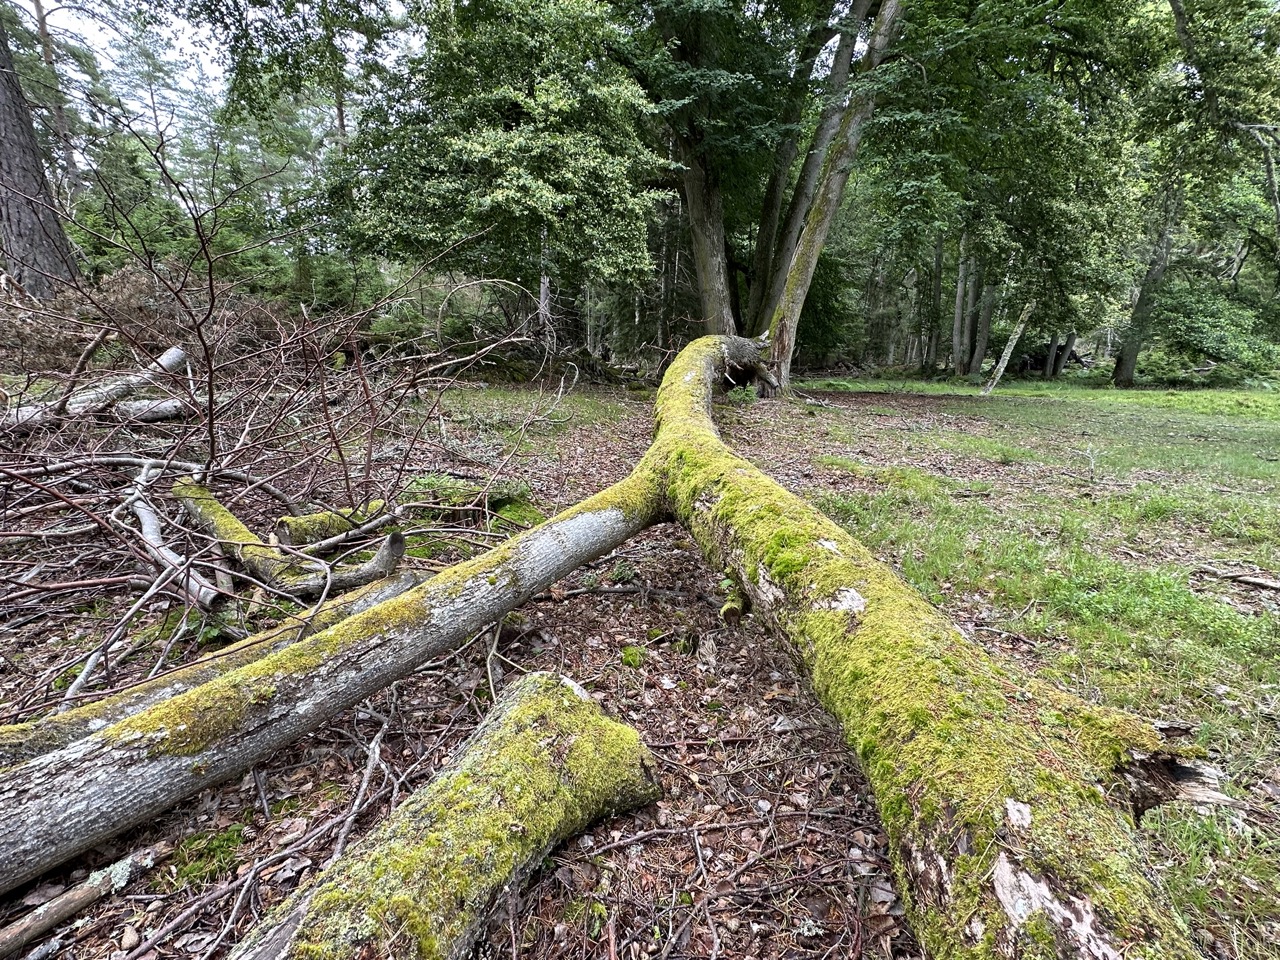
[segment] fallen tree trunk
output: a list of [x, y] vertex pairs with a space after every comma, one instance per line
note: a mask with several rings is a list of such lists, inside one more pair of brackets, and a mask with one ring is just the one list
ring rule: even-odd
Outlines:
[[113, 380], [105, 384], [75, 392], [64, 401], [24, 405], [7, 412], [1, 425], [18, 432], [29, 432], [47, 423], [66, 417], [82, 416], [101, 412], [120, 400], [155, 382], [163, 375], [181, 370], [187, 360], [185, 352], [181, 348], [171, 347], [159, 358], [142, 370]]
[[1196, 775], [1172, 753], [1153, 726], [1132, 716], [1087, 704], [988, 656], [842, 529], [725, 448], [710, 417], [710, 397], [727, 372], [751, 361], [743, 341], [706, 338], [685, 349], [667, 372], [657, 400], [658, 429], [654, 447], [670, 506], [714, 564], [728, 566], [765, 621], [790, 642], [823, 704], [840, 722], [874, 789], [916, 935], [936, 958], [1018, 957], [1174, 960], [1199, 956], [1187, 932], [1146, 872], [1132, 817], [1178, 795], [1178, 777]]
[[416, 573], [401, 573], [321, 604], [315, 612], [258, 633], [192, 663], [99, 700], [62, 713], [19, 724], [0, 726], [0, 769], [64, 747], [92, 733], [246, 665], [254, 663], [300, 639], [319, 632], [420, 585], [426, 578]]
[[490, 552], [358, 617], [69, 746], [12, 769], [0, 787], [0, 889], [7, 889], [212, 783], [241, 772], [276, 749], [453, 645], [587, 560], [605, 553], [669, 511], [687, 526], [713, 564], [729, 568], [765, 622], [791, 643], [824, 706], [839, 720], [875, 791], [915, 932], [935, 958], [1062, 957], [1095, 960], [1187, 960], [1198, 955], [1184, 927], [1147, 874], [1133, 821], [1142, 811], [1188, 792], [1206, 797], [1204, 783], [1150, 725], [1132, 716], [1087, 704], [988, 656], [845, 532], [724, 447], [710, 418], [710, 397], [722, 381], [760, 364], [755, 344], [734, 338], [704, 338], [687, 347], [668, 370], [658, 396], [656, 440], [628, 480]]
[[276, 524], [276, 536], [280, 543], [290, 546], [303, 547], [350, 533], [372, 520], [386, 516], [387, 521], [395, 518], [384, 513], [389, 505], [384, 500], [377, 500], [355, 508], [325, 511], [297, 516], [287, 516], [279, 518]]
[[10, 768], [0, 783], [0, 893], [8, 891], [115, 834], [143, 822], [203, 788], [241, 774], [285, 746], [427, 662], [452, 649], [579, 566], [616, 548], [657, 519], [658, 499], [651, 471], [638, 471], [628, 479], [478, 557], [447, 570], [421, 586], [266, 657], [232, 671], [68, 745]]
[[456, 760], [318, 878], [279, 907], [232, 955], [234, 960], [327, 956], [412, 956], [424, 960], [459, 960], [467, 956], [500, 892], [518, 884], [555, 846], [600, 820], [661, 798], [652, 758], [634, 729], [609, 719], [578, 685], [552, 673], [533, 673], [508, 686]]

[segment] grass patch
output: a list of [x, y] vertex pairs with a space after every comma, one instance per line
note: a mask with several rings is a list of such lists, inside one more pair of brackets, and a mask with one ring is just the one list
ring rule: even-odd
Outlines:
[[[857, 489], [814, 494], [820, 508], [901, 571], [916, 588], [973, 630], [974, 639], [999, 645], [1040, 675], [1085, 697], [1151, 717], [1194, 722], [1198, 739], [1230, 777], [1227, 790], [1238, 795], [1280, 765], [1280, 732], [1271, 713], [1280, 683], [1280, 598], [1260, 593], [1243, 605], [1231, 585], [1195, 575], [1200, 563], [1215, 559], [1226, 567], [1248, 562], [1280, 574], [1280, 504], [1268, 451], [1280, 449], [1280, 425], [1229, 395], [1133, 401], [1120, 392], [1069, 389], [1071, 400], [1048, 396], [1044, 387], [979, 403], [950, 386], [935, 408], [955, 416], [929, 432], [914, 433], [904, 448], [900, 428], [868, 424], [863, 407], [844, 415], [858, 418], [857, 446], [883, 461], [920, 458], [910, 465], [887, 467], [839, 456], [819, 456], [814, 462], [860, 479]], [[1280, 836], [1275, 829], [1251, 827], [1235, 814], [1176, 805], [1144, 820], [1162, 876], [1193, 928], [1207, 930], [1239, 960], [1261, 960], [1278, 956], [1268, 924], [1280, 915]], [[989, 465], [1033, 462], [1047, 465], [1030, 484]], [[964, 477], [963, 463], [981, 459], [984, 488]]]

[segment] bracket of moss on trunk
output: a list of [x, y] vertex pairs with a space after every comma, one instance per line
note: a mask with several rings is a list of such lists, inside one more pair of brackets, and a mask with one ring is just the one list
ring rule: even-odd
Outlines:
[[[244, 772], [276, 750], [467, 638], [586, 562], [615, 548], [651, 524], [673, 516], [690, 531], [715, 569], [729, 569], [759, 620], [784, 639], [859, 758], [879, 804], [910, 919], [925, 949], [937, 960], [1064, 957], [1085, 960], [1190, 960], [1199, 956], [1183, 924], [1149, 873], [1134, 818], [1149, 806], [1184, 796], [1202, 802], [1217, 796], [1206, 773], [1142, 719], [1083, 702], [984, 652], [838, 526], [724, 446], [710, 417], [713, 392], [759, 367], [759, 348], [749, 340], [713, 336], [690, 343], [667, 371], [657, 399], [655, 440], [628, 479], [401, 596], [56, 751], [11, 768], [0, 783], [0, 891], [7, 890], [213, 783]], [[239, 542], [251, 556], [262, 544], [251, 536]]]
[[174, 483], [173, 494], [196, 525], [215, 540], [248, 571], [267, 585], [295, 595], [316, 595], [329, 591], [344, 591], [390, 575], [405, 554], [404, 536], [397, 531], [384, 538], [374, 556], [358, 565], [332, 567], [317, 560], [290, 555], [263, 542], [207, 489], [190, 478], [183, 478]]
[[653, 759], [634, 729], [607, 718], [596, 703], [571, 680], [548, 673], [533, 673], [508, 686], [455, 761], [306, 888], [292, 895], [233, 954], [234, 960], [269, 960], [292, 957], [338, 960], [354, 956], [412, 956], [424, 960], [453, 960], [467, 956], [500, 892], [520, 883], [555, 846], [602, 819], [660, 799]]

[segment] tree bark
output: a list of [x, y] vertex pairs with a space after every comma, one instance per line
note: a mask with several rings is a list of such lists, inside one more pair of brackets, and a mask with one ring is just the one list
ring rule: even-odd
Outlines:
[[8, 891], [119, 832], [143, 822], [203, 788], [241, 774], [279, 749], [427, 662], [461, 645], [477, 632], [583, 564], [616, 548], [656, 519], [660, 507], [651, 470], [641, 469], [624, 481], [477, 558], [454, 567], [413, 590], [72, 743], [8, 769], [0, 788], [0, 893]]
[[53, 202], [36, 138], [29, 105], [24, 96], [15, 68], [7, 34], [0, 23], [0, 143], [3, 147], [0, 151], [0, 251], [9, 272], [29, 295], [43, 300], [54, 294], [57, 283], [74, 280], [76, 273], [75, 264], [56, 208]]
[[1176, 185], [1167, 185], [1159, 237], [1153, 247], [1147, 270], [1140, 285], [1128, 325], [1125, 331], [1112, 376], [1113, 383], [1120, 388], [1131, 388], [1134, 384], [1137, 360], [1149, 331], [1156, 304], [1156, 299], [1169, 264], [1172, 251], [1174, 230], [1181, 211], [1181, 191]]
[[685, 170], [683, 175], [685, 200], [689, 214], [691, 241], [705, 330], [712, 334], [735, 334], [737, 330], [732, 308], [724, 222], [723, 199], [719, 185], [695, 147], [683, 136], [679, 141]]
[[25, 723], [0, 726], [0, 770], [56, 750], [167, 700], [276, 653], [291, 644], [333, 626], [423, 584], [424, 576], [407, 572], [371, 584], [320, 605], [315, 609], [279, 626], [270, 628], [179, 668], [92, 703]]
[[456, 760], [311, 884], [291, 897], [231, 955], [236, 960], [326, 956], [411, 956], [426, 960], [461, 960], [468, 955], [499, 895], [537, 868], [555, 846], [601, 819], [660, 799], [654, 760], [634, 729], [609, 719], [578, 684], [550, 673], [533, 673], [508, 686]]
[[952, 370], [958, 376], [963, 374], [965, 367], [965, 359], [961, 355], [963, 350], [964, 312], [968, 282], [968, 260], [966, 259], [967, 233], [961, 235], [957, 264], [957, 276], [952, 331]]
[[1077, 331], [1072, 330], [1069, 334], [1059, 350], [1057, 352], [1054, 362], [1052, 376], [1055, 378], [1059, 377], [1064, 370], [1074, 348], [1078, 335]]
[[926, 951], [939, 960], [1054, 956], [1092, 960], [1193, 960], [1199, 953], [1145, 872], [1133, 817], [1179, 795], [1182, 778], [1199, 776], [1149, 723], [1082, 701], [987, 655], [839, 527], [725, 448], [710, 418], [715, 388], [761, 366], [753, 342], [712, 336], [689, 345], [669, 368], [657, 396], [655, 441], [628, 480], [490, 552], [374, 609], [59, 750], [11, 768], [0, 786], [0, 891], [12, 888], [119, 830], [144, 820], [181, 798], [243, 771], [278, 748], [459, 642], [590, 558], [603, 554], [659, 518], [672, 514], [688, 529], [716, 569], [727, 568], [763, 623], [786, 641], [859, 757], [877, 799], [910, 917]]
[[[789, 260], [782, 292], [770, 321], [770, 366], [781, 391], [790, 389], [790, 369], [800, 315], [823, 246], [844, 194], [864, 129], [874, 110], [874, 96], [854, 96], [842, 112], [839, 125], [823, 160], [821, 176], [793, 254]], [[897, 28], [901, 0], [884, 0], [879, 9], [867, 48], [858, 66], [866, 72], [883, 62]]]
[[989, 340], [991, 320], [995, 309], [997, 298], [997, 286], [993, 284], [986, 284], [983, 290], [980, 305], [977, 327], [972, 354], [968, 368], [970, 374], [980, 376], [985, 358]]
[[755, 326], [761, 329], [770, 322], [784, 293], [788, 274], [807, 216], [815, 198], [826, 159], [833, 140], [840, 128], [850, 76], [860, 30], [870, 6], [870, 0], [857, 0], [849, 15], [849, 26], [842, 32], [825, 85], [825, 101], [787, 206], [786, 217], [770, 250], [770, 273], [760, 281], [764, 287]]
[[99, 386], [77, 391], [64, 400], [20, 406], [7, 412], [0, 425], [17, 432], [28, 432], [62, 417], [86, 416], [101, 412], [120, 400], [161, 379], [164, 375], [177, 372], [185, 366], [187, 359], [185, 352], [180, 347], [171, 347], [159, 358], [139, 372], [121, 377]]
[[979, 293], [984, 287], [984, 266], [982, 262], [971, 257], [970, 260], [966, 296], [964, 327], [961, 353], [965, 367], [964, 371], [966, 375], [971, 372], [971, 359], [975, 341], [979, 307]]
[[207, 489], [188, 478], [174, 484], [173, 493], [195, 524], [212, 537], [246, 569], [268, 585], [293, 594], [316, 595], [335, 590], [344, 591], [390, 575], [404, 555], [406, 542], [401, 534], [393, 533], [385, 538], [372, 558], [358, 565], [333, 567], [300, 556], [288, 555], [276, 547], [269, 546], [253, 533]]
[[1043, 379], [1049, 379], [1056, 368], [1056, 363], [1059, 345], [1059, 340], [1058, 333], [1055, 331], [1052, 335], [1047, 354], [1041, 374]]
[[998, 384], [1004, 373], [1011, 357], [1024, 331], [1029, 318], [1036, 305], [1036, 301], [1029, 301], [1025, 306], [1011, 336], [1004, 349], [990, 380], [982, 390], [982, 395], [987, 396], [992, 392]]

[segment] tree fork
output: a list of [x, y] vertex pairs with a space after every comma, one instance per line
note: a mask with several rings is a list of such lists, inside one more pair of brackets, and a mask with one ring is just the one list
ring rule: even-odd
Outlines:
[[533, 673], [510, 684], [452, 765], [398, 807], [393, 814], [310, 885], [292, 896], [231, 955], [237, 960], [272, 960], [290, 957], [413, 956], [428, 960], [457, 960], [467, 956], [500, 892], [518, 885], [554, 847], [600, 820], [661, 798], [652, 757], [634, 729], [612, 720], [573, 681], [548, 673]]

